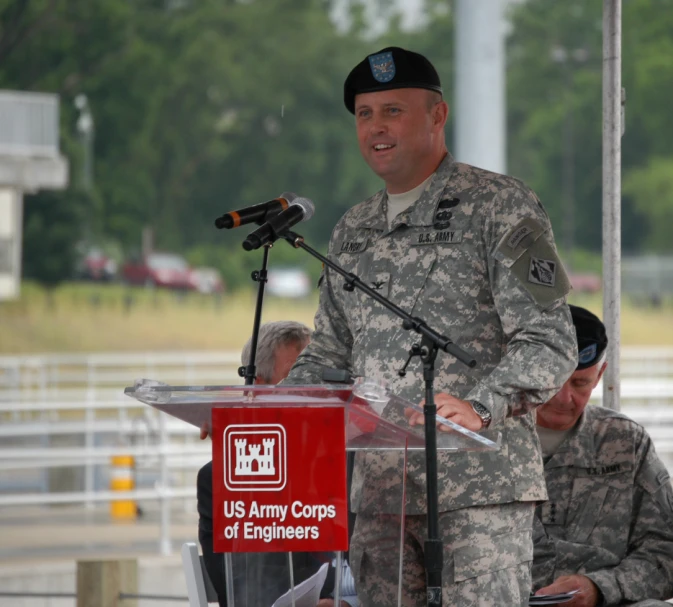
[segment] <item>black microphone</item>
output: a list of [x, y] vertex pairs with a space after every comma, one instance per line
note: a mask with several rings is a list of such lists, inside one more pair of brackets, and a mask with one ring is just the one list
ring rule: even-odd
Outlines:
[[215, 219], [215, 226], [219, 229], [227, 229], [236, 228], [251, 223], [256, 223], [261, 224], [288, 208], [292, 201], [298, 198], [296, 194], [289, 192], [284, 192], [279, 198], [263, 203], [251, 206], [240, 210], [227, 213]]
[[281, 234], [299, 222], [310, 219], [313, 215], [315, 207], [312, 201], [308, 199], [299, 197], [292, 201], [287, 209], [283, 211], [268, 221], [259, 228], [250, 234], [242, 244], [243, 248], [247, 251], [255, 250], [268, 243], [273, 242], [278, 239]]

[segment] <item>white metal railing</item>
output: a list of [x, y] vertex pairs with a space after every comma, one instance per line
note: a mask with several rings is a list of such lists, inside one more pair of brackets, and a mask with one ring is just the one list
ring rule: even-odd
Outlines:
[[[128, 384], [138, 377], [153, 377], [171, 383], [193, 384], [200, 383], [224, 383], [237, 381], [236, 369], [240, 364], [239, 353], [235, 351], [218, 351], [214, 352], [173, 352], [62, 354], [50, 354], [11, 356], [0, 356], [0, 390], [15, 389], [39, 389], [52, 392], [61, 388], [65, 389], [74, 385], [101, 388]], [[673, 379], [673, 347], [623, 347], [621, 356], [622, 379], [656, 377]]]
[[[199, 440], [198, 429], [181, 421], [162, 414], [127, 397], [126, 401], [112, 403], [91, 401], [71, 402], [65, 411], [59, 408], [62, 403], [54, 402], [46, 404], [12, 403], [0, 403], [0, 411], [10, 411], [19, 406], [30, 413], [40, 412], [53, 419], [7, 423], [0, 426], [0, 485], [4, 474], [19, 471], [45, 472], [53, 467], [84, 468], [83, 490], [50, 492], [45, 489], [29, 492], [0, 494], [0, 507], [58, 504], [84, 504], [90, 507], [97, 502], [108, 502], [116, 500], [152, 500], [160, 503], [160, 553], [171, 554], [171, 506], [176, 499], [194, 498], [196, 471], [211, 458], [211, 442]], [[143, 487], [130, 491], [108, 491], [111, 458], [116, 455], [134, 456], [136, 463], [134, 474], [152, 471], [157, 479], [150, 487]], [[76, 445], [61, 447], [37, 446], [28, 444], [31, 437], [43, 439], [60, 434], [80, 437]], [[102, 472], [104, 489], [94, 483], [94, 468]], [[113, 418], [96, 419], [96, 412], [109, 413], [112, 408], [117, 416]], [[20, 445], [4, 446], [8, 437], [24, 439]], [[82, 419], [74, 421], [62, 419], [80, 410]], [[101, 444], [101, 438], [107, 438], [108, 444]]]
[[44, 93], [5, 91], [0, 91], [0, 155], [27, 157], [40, 157], [55, 158], [59, 156], [59, 95]]
[[72, 387], [84, 387], [93, 390], [127, 386], [139, 377], [154, 378], [176, 385], [185, 385], [215, 383], [219, 384], [236, 383], [239, 379], [237, 369], [240, 364], [239, 352], [225, 351], [221, 352], [170, 352], [79, 354], [53, 354], [14, 356], [0, 356], [0, 401], [4, 392], [35, 390], [45, 397], [52, 397]]
[[[211, 442], [199, 440], [197, 429], [123, 395], [122, 387], [132, 384], [135, 378], [146, 377], [177, 385], [240, 383], [236, 370], [240, 363], [238, 352], [170, 352], [166, 353], [140, 353], [13, 356], [0, 356], [0, 449], [0, 485], [5, 474], [37, 470], [44, 474], [54, 467], [84, 468], [83, 490], [51, 493], [46, 489], [0, 494], [0, 508], [36, 504], [76, 503], [89, 505], [118, 499], [155, 500], [160, 503], [160, 551], [170, 554], [170, 514], [173, 501], [194, 498], [196, 470], [211, 458]], [[664, 460], [671, 469], [673, 462], [673, 348], [625, 348], [622, 354], [622, 411], [646, 427]], [[142, 487], [130, 492], [110, 491], [95, 484], [95, 472], [104, 479], [113, 455], [132, 455], [136, 459], [137, 471], [154, 475], [157, 480], [152, 487]], [[75, 444], [49, 447], [48, 443], [64, 436], [76, 436]], [[595, 389], [593, 402], [600, 405], [601, 389]]]

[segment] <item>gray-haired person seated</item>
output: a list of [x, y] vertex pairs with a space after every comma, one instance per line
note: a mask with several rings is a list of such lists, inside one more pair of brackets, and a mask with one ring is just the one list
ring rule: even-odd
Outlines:
[[610, 409], [587, 404], [606, 367], [605, 356], [608, 341], [603, 323], [588, 310], [570, 305], [571, 313], [577, 335], [579, 362], [577, 369], [556, 396], [536, 410], [536, 425], [542, 448], [545, 477], [549, 499], [537, 507], [534, 528], [533, 588], [540, 594], [554, 594], [576, 589], [581, 591], [565, 606], [580, 607], [636, 605], [640, 607], [669, 604], [661, 602], [673, 596], [673, 494], [669, 474], [656, 453], [651, 439], [644, 428], [626, 416]]

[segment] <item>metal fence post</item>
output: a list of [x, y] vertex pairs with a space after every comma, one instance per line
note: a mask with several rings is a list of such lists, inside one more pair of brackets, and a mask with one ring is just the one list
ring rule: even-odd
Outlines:
[[86, 451], [85, 476], [85, 493], [87, 497], [85, 504], [88, 509], [92, 509], [94, 506], [93, 501], [88, 497], [93, 493], [94, 487], [94, 470], [91, 456], [94, 449], [94, 433], [96, 390], [95, 363], [89, 355], [87, 358], [87, 400], [85, 412], [85, 447]]
[[162, 555], [170, 555], [172, 551], [170, 531], [170, 509], [171, 505], [169, 491], [169, 476], [168, 463], [167, 459], [169, 438], [166, 423], [166, 415], [159, 415], [159, 422], [160, 465], [160, 507], [161, 511], [160, 518], [160, 551]]

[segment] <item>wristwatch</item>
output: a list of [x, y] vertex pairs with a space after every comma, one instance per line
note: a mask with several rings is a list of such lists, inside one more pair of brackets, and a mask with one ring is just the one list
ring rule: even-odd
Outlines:
[[490, 411], [483, 405], [477, 401], [470, 401], [471, 406], [477, 415], [481, 418], [482, 422], [482, 429], [488, 428], [491, 422], [492, 418]]

